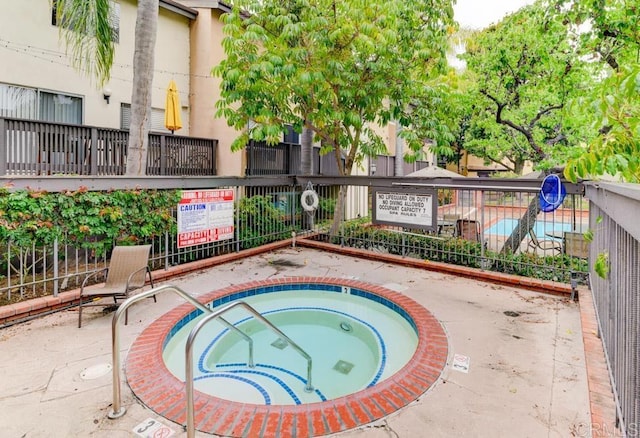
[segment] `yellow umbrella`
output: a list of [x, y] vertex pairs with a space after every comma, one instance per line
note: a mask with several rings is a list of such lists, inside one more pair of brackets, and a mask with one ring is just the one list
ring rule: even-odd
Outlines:
[[171, 79], [167, 91], [165, 109], [165, 127], [173, 133], [174, 131], [182, 128], [181, 111], [180, 99], [175, 82]]

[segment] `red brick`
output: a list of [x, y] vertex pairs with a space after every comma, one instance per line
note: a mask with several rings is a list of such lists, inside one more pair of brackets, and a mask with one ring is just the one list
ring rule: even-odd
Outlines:
[[331, 433], [335, 433], [340, 431], [344, 429], [340, 420], [338, 412], [335, 410], [334, 406], [326, 406], [322, 411], [328, 427]]
[[358, 424], [353, 417], [351, 413], [346, 404], [340, 403], [335, 406], [337, 412], [346, 428], [348, 429], [355, 428]]
[[267, 416], [267, 409], [260, 407], [256, 409], [250, 428], [247, 433], [247, 436], [252, 437], [257, 437], [261, 436], [261, 432], [263, 427], [264, 422]]
[[348, 407], [354, 415], [356, 420], [361, 424], [367, 424], [375, 419], [366, 411], [364, 407], [360, 402], [360, 400], [350, 400], [347, 404]]
[[296, 432], [294, 436], [297, 437], [306, 437], [311, 436], [309, 425], [309, 419], [307, 411], [302, 411], [295, 414], [295, 430]]
[[310, 410], [312, 430], [313, 435], [323, 435], [329, 432], [325, 426], [323, 413], [317, 409]]
[[281, 423], [279, 433], [279, 438], [293, 438], [299, 436], [294, 429], [295, 423], [295, 414], [291, 412], [283, 412], [281, 415]]
[[280, 420], [281, 414], [280, 409], [275, 406], [270, 409], [266, 419], [266, 423], [264, 428], [263, 437], [279, 437], [279, 430]]

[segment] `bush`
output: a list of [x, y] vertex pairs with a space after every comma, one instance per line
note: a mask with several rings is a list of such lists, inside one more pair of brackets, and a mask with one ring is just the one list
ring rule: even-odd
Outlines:
[[529, 253], [503, 254], [488, 250], [482, 251], [482, 243], [455, 238], [444, 239], [438, 236], [412, 234], [399, 232], [382, 227], [372, 226], [369, 218], [362, 218], [344, 223], [342, 236], [332, 236], [332, 242], [346, 246], [405, 256], [452, 264], [484, 269], [534, 278], [569, 283], [571, 272], [584, 273], [588, 272], [588, 260], [568, 256], [563, 254], [554, 256], [541, 256]]
[[61, 244], [70, 244], [77, 247], [93, 249], [97, 255], [103, 255], [114, 243], [123, 244], [133, 244], [143, 241], [147, 241], [166, 232], [176, 233], [176, 222], [172, 214], [172, 210], [179, 200], [179, 191], [139, 190], [127, 190], [108, 192], [91, 192], [86, 189], [70, 192], [51, 193], [21, 190], [12, 193], [3, 188], [0, 192], [0, 239], [21, 247], [25, 247], [51, 245], [56, 239]]
[[237, 206], [238, 224], [236, 236], [239, 241], [241, 249], [246, 249], [251, 248], [291, 237], [291, 233], [295, 229], [291, 226], [286, 224], [284, 212], [277, 208], [269, 197], [257, 196], [241, 198]]

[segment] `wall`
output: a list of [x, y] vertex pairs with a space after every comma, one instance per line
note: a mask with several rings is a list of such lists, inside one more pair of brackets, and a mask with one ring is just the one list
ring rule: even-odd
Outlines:
[[231, 144], [238, 135], [236, 130], [228, 126], [225, 120], [215, 116], [215, 104], [220, 98], [220, 79], [211, 75], [211, 69], [219, 63], [225, 56], [222, 46], [223, 33], [220, 18], [222, 10], [197, 3], [184, 2], [193, 6], [198, 12], [198, 16], [191, 29], [191, 68], [192, 78], [189, 102], [192, 111], [191, 126], [191, 136], [213, 138], [218, 139], [217, 174], [223, 176], [241, 176], [245, 174], [246, 162], [244, 151], [231, 152]]
[[[120, 39], [117, 45], [111, 79], [107, 85], [112, 91], [109, 105], [103, 98], [102, 90], [93, 79], [85, 76], [72, 68], [70, 58], [66, 55], [64, 44], [60, 37], [59, 28], [51, 24], [51, 0], [3, 1], [0, 25], [0, 82], [76, 95], [84, 98], [84, 124], [115, 128], [120, 128], [120, 103], [131, 103], [133, 49], [137, 2], [130, 0], [120, 0]], [[156, 64], [153, 85], [152, 108], [164, 108], [167, 85], [170, 79], [175, 79], [182, 98], [182, 105], [188, 107], [189, 73], [189, 18], [160, 8], [156, 49]], [[188, 135], [189, 113], [188, 108], [183, 111], [184, 129], [179, 132], [183, 135]]]

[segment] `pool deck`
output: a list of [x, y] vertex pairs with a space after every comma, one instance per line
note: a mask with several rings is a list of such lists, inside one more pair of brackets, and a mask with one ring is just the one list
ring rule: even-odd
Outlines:
[[[561, 296], [543, 294], [511, 286], [504, 286], [452, 275], [305, 248], [285, 248], [197, 271], [162, 283], [175, 285], [197, 297], [225, 287], [249, 282], [291, 277], [334, 277], [367, 282], [408, 296], [428, 309], [442, 323], [448, 339], [448, 358], [443, 371], [429, 390], [407, 406], [383, 419], [355, 429], [338, 432], [339, 437], [441, 437], [456, 436], [525, 437], [614, 436], [600, 433], [595, 429], [609, 429], [610, 403], [603, 412], [593, 395], [595, 389], [607, 393], [606, 383], [596, 377], [603, 364], [589, 355], [599, 348], [593, 324], [580, 309], [591, 304], [586, 298], [578, 303]], [[104, 372], [111, 363], [111, 315], [104, 316], [100, 307], [88, 310], [81, 329], [77, 328], [77, 310], [73, 308], [12, 326], [0, 330], [0, 437], [136, 437], [135, 429], [157, 430], [158, 437], [187, 436], [181, 426], [163, 418], [139, 402], [126, 384], [122, 384], [122, 405], [128, 410], [123, 417], [113, 420], [107, 418], [112, 400], [112, 374]], [[177, 295], [165, 293], [157, 297], [158, 301], [146, 300], [129, 308], [129, 325], [122, 327], [120, 338], [123, 363], [130, 347], [141, 332], [156, 319], [183, 303]], [[469, 361], [467, 372], [454, 366], [454, 354]], [[329, 415], [317, 421], [325, 423], [337, 420]], [[264, 432], [267, 426], [261, 426], [262, 436], [280, 436]], [[198, 432], [197, 437], [213, 436]]]

